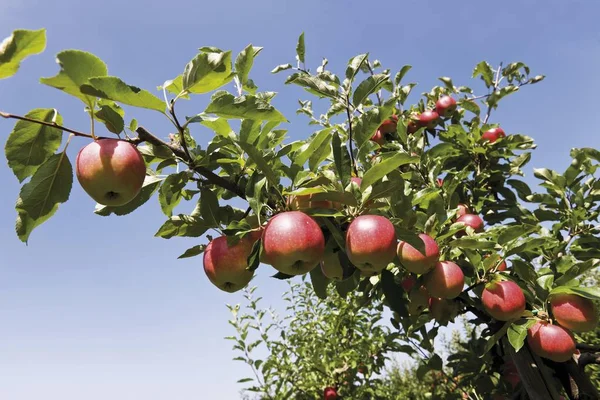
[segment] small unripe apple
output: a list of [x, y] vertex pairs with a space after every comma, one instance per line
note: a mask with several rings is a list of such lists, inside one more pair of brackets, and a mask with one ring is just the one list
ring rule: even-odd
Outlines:
[[443, 261], [435, 264], [434, 268], [424, 276], [424, 285], [432, 297], [451, 299], [456, 297], [461, 293], [464, 286], [464, 274], [461, 268], [455, 263], [451, 261]]
[[436, 111], [430, 110], [426, 110], [418, 116], [418, 123], [421, 127], [425, 127], [428, 129], [433, 129], [438, 124], [439, 120], [439, 115]]
[[332, 387], [326, 387], [324, 390], [324, 400], [336, 400], [338, 397], [336, 389]]
[[401, 281], [401, 285], [405, 292], [410, 292], [413, 288], [416, 285], [417, 281], [416, 277], [414, 275], [410, 274]]
[[481, 137], [483, 141], [488, 141], [491, 143], [493, 143], [499, 139], [502, 138], [506, 137], [506, 135], [503, 129], [498, 127], [496, 128], [492, 128], [484, 132]]
[[576, 350], [576, 344], [572, 333], [566, 329], [558, 325], [551, 324], [546, 321], [538, 321], [532, 327], [528, 329], [527, 338], [527, 342], [534, 353], [541, 357], [549, 359], [556, 362], [564, 362], [570, 360]]
[[247, 270], [248, 264], [247, 260], [251, 253], [254, 243], [261, 238], [261, 231], [254, 231], [241, 238], [238, 242], [231, 246], [229, 246], [226, 235], [214, 239], [209, 243], [204, 252], [203, 259], [203, 264], [204, 270], [211, 283], [224, 291], [232, 293], [244, 288], [252, 278], [255, 272]]
[[337, 281], [343, 280], [344, 271], [342, 266], [340, 262], [339, 256], [337, 252], [327, 252], [321, 262], [321, 269], [324, 276], [330, 279]]
[[482, 293], [482, 305], [488, 314], [497, 320], [502, 321], [507, 321], [519, 318], [525, 310], [526, 300], [522, 290], [517, 284], [511, 281], [489, 282], [485, 287]]
[[455, 99], [450, 96], [446, 95], [440, 98], [436, 103], [436, 112], [441, 116], [445, 117], [451, 115], [457, 108], [457, 103]]
[[324, 256], [325, 240], [321, 229], [313, 218], [299, 211], [288, 211], [276, 215], [270, 219], [263, 232], [263, 254], [264, 262], [272, 266], [280, 272], [290, 275], [300, 275], [308, 272], [318, 265]]
[[589, 299], [573, 294], [564, 293], [552, 295], [550, 299], [551, 310], [554, 317], [561, 326], [576, 332], [585, 332], [593, 330], [597, 327], [599, 321], [597, 308], [593, 301]]
[[462, 204], [458, 204], [457, 208], [456, 217], [458, 218], [462, 217], [462, 216], [470, 213], [470, 211], [468, 207], [466, 205]]
[[418, 234], [419, 238], [423, 241], [424, 247], [424, 253], [423, 253], [405, 241], [401, 241], [398, 243], [397, 254], [402, 265], [410, 272], [418, 274], [423, 274], [432, 269], [439, 260], [440, 254], [439, 247], [433, 238], [425, 234]]
[[80, 150], [76, 159], [76, 175], [80, 184], [86, 193], [99, 204], [110, 206], [122, 206], [133, 200], [139, 193], [143, 185], [146, 174], [146, 166], [142, 155], [134, 145], [123, 140], [117, 139], [99, 139], [87, 145]]
[[349, 260], [360, 270], [373, 271], [380, 272], [393, 260], [396, 254], [397, 239], [393, 224], [385, 217], [377, 215], [361, 215], [352, 221], [346, 234], [346, 249]]
[[[461, 224], [462, 222], [465, 226], [470, 227], [476, 232], [482, 232], [484, 228], [484, 221], [478, 215], [472, 214], [465, 214], [460, 217], [455, 221]], [[464, 231], [461, 232], [464, 233]]]

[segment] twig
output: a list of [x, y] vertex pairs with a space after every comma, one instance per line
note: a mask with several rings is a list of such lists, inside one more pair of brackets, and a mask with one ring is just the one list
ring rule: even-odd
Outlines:
[[349, 142], [349, 152], [350, 152], [352, 168], [356, 176], [357, 174], [358, 177], [358, 170], [356, 165], [356, 161], [354, 157], [353, 148], [353, 143], [352, 122], [352, 118], [350, 108], [350, 100], [349, 95], [347, 95], [346, 102], [346, 109], [349, 127], [348, 129], [349, 139], [348, 144]]
[[[27, 117], [12, 114], [3, 112], [0, 111], [0, 116], [7, 119], [15, 119], [34, 123], [54, 128], [73, 134], [74, 136], [83, 137], [94, 139], [92, 135], [61, 126], [55, 123], [38, 120]], [[99, 139], [104, 138], [96, 136]]]
[[577, 343], [576, 346], [576, 348], [584, 352], [600, 352], [600, 346], [595, 345], [591, 345], [584, 343]]
[[[193, 159], [190, 154], [186, 141], [185, 136], [185, 129], [181, 125], [178, 120], [175, 111], [175, 100], [173, 99], [170, 104], [169, 111], [175, 123], [175, 125], [179, 132], [181, 138], [181, 142], [183, 149], [189, 160], [190, 164], [193, 164]], [[194, 165], [190, 165], [191, 168]]]
[[[377, 91], [376, 94], [379, 106], [382, 106], [383, 102], [382, 98], [381, 97], [381, 91]], [[369, 61], [367, 60], [366, 60], [368, 68], [370, 72], [371, 76], [374, 76], [374, 72]]]
[[[500, 64], [497, 71], [496, 72], [496, 76], [494, 82], [492, 93], [490, 95], [496, 92], [499, 86], [500, 78], [500, 73], [502, 69], [502, 63], [500, 63]], [[483, 124], [487, 123], [491, 114], [492, 108], [489, 104], [488, 107], [485, 118], [484, 119]]]
[[590, 364], [600, 364], [600, 353], [583, 353], [579, 358], [578, 363], [581, 369]]

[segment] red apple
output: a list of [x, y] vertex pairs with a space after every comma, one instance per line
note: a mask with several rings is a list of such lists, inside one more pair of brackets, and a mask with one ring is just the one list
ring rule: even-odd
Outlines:
[[407, 123], [407, 133], [410, 134], [414, 134], [419, 129], [419, 125], [415, 121], [411, 120]]
[[497, 271], [501, 271], [500, 272], [508, 270], [507, 269], [507, 264], [505, 260], [502, 260], [500, 264], [497, 267]]
[[417, 280], [415, 276], [411, 274], [402, 280], [401, 285], [405, 292], [410, 292], [417, 282]]
[[443, 187], [444, 181], [442, 178], [437, 178], [437, 181], [436, 179], [437, 184], [439, 187]]
[[507, 360], [503, 367], [502, 375], [505, 380], [510, 384], [513, 390], [517, 387], [521, 380], [519, 375], [516, 366], [512, 360]]
[[433, 297], [451, 299], [457, 297], [462, 291], [464, 284], [464, 275], [462, 270], [456, 263], [449, 261], [443, 261], [435, 264], [434, 268], [424, 276], [424, 284], [427, 290], [431, 295]]
[[498, 139], [506, 137], [506, 135], [503, 129], [498, 127], [499, 128], [492, 128], [484, 132], [481, 137], [484, 141], [490, 141], [488, 142], [493, 143]]
[[99, 204], [110, 206], [122, 206], [133, 200], [140, 192], [146, 176], [146, 167], [143, 157], [135, 146], [123, 140], [117, 139], [99, 139], [83, 147], [79, 152], [76, 159], [76, 174], [79, 182], [86, 193]]
[[433, 129], [438, 124], [439, 120], [439, 115], [436, 111], [430, 110], [426, 110], [418, 116], [418, 123], [421, 127], [425, 127], [429, 129]]
[[339, 259], [339, 256], [337, 252], [327, 252], [321, 262], [321, 269], [324, 276], [328, 278], [336, 281], [340, 281], [343, 279], [344, 271]]
[[463, 223], [465, 226], [470, 227], [476, 232], [482, 232], [484, 228], [484, 221], [478, 215], [472, 214], [466, 214], [459, 217], [456, 221], [456, 222]]
[[570, 360], [576, 349], [576, 344], [572, 333], [566, 329], [560, 326], [551, 324], [546, 321], [538, 321], [532, 327], [528, 329], [527, 338], [527, 342], [534, 353], [541, 357], [549, 359], [556, 362], [564, 362]]
[[308, 272], [318, 265], [324, 256], [325, 240], [321, 229], [313, 218], [299, 211], [289, 211], [275, 215], [268, 223], [263, 233], [263, 254], [264, 262], [272, 266], [280, 272], [290, 275], [300, 275]]
[[397, 254], [402, 265], [409, 271], [418, 274], [422, 274], [427, 272], [432, 269], [439, 260], [440, 252], [437, 243], [429, 236], [425, 234], [419, 234], [419, 238], [423, 241], [424, 247], [424, 253], [423, 253], [405, 241], [401, 241], [398, 243]]
[[457, 108], [457, 101], [450, 96], [446, 95], [440, 98], [436, 103], [436, 110], [439, 115], [445, 117], [451, 115]]
[[458, 204], [457, 208], [456, 217], [459, 218], [466, 214], [470, 213], [470, 211], [468, 207], [466, 205], [462, 204]]
[[384, 145], [386, 141], [385, 137], [385, 133], [378, 129], [373, 135], [370, 140], [382, 146]]
[[502, 321], [507, 321], [519, 318], [525, 310], [526, 300], [522, 290], [517, 284], [511, 281], [489, 282], [485, 287], [482, 293], [482, 305], [488, 314], [497, 320]]
[[346, 236], [346, 251], [351, 262], [360, 270], [380, 272], [393, 260], [396, 254], [397, 238], [393, 224], [385, 217], [377, 215], [362, 215], [353, 220], [348, 229]]
[[261, 238], [261, 231], [254, 231], [241, 238], [235, 245], [229, 246], [226, 235], [214, 239], [209, 243], [205, 250], [203, 257], [203, 262], [204, 270], [211, 283], [224, 291], [232, 293], [244, 288], [250, 281], [254, 275], [253, 271], [246, 270], [248, 266], [247, 259], [251, 254], [254, 243]]
[[336, 400], [338, 397], [336, 389], [332, 387], [326, 387], [324, 390], [324, 400]]
[[396, 131], [397, 127], [398, 118], [396, 115], [392, 115], [389, 119], [385, 120], [379, 127], [378, 130], [385, 134], [386, 133], [392, 133]]
[[576, 332], [585, 332], [593, 330], [597, 327], [599, 321], [597, 308], [592, 300], [577, 295], [564, 293], [551, 296], [550, 300], [551, 310], [554, 317], [561, 326]]

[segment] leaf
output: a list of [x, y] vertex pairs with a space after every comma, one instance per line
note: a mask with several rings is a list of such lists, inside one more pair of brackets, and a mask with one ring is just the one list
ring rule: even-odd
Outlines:
[[526, 338], [528, 329], [535, 324], [535, 320], [522, 320], [512, 323], [509, 327], [507, 333], [508, 339], [512, 347], [513, 347], [517, 353], [522, 347]]
[[36, 171], [29, 182], [22, 186], [16, 205], [16, 209], [19, 216], [17, 222], [17, 230], [19, 237], [23, 242], [27, 242], [30, 235], [34, 228], [50, 218], [57, 210], [59, 204], [68, 201], [71, 190], [73, 179], [73, 170], [69, 159], [65, 152], [52, 155]]
[[377, 182], [389, 173], [395, 170], [399, 167], [406, 164], [419, 162], [419, 157], [410, 155], [406, 153], [398, 153], [393, 156], [370, 168], [364, 175], [361, 184], [361, 191], [363, 191], [370, 186]]
[[124, 104], [136, 107], [154, 110], [164, 113], [165, 107], [165, 103], [160, 99], [146, 90], [133, 86], [128, 85], [119, 78], [112, 76], [101, 76], [103, 77], [90, 78], [88, 83], [82, 85], [80, 89], [82, 93], [92, 96], [115, 101]]
[[[39, 166], [41, 165], [56, 152], [60, 145], [62, 140], [62, 131], [57, 128], [50, 127], [27, 121], [18, 121], [15, 125], [13, 130], [9, 136], [5, 145], [5, 153], [8, 164], [17, 178], [21, 182], [35, 173]], [[26, 117], [44, 122], [62, 124], [62, 117], [54, 109], [35, 109], [26, 114]]]
[[550, 296], [563, 293], [574, 294], [590, 299], [595, 300], [600, 300], [600, 288], [594, 287], [578, 287], [560, 286], [553, 289], [552, 290], [549, 295]]
[[401, 315], [406, 314], [406, 310], [404, 305], [405, 301], [401, 291], [394, 281], [394, 274], [387, 270], [383, 270], [381, 274], [381, 287], [385, 296], [390, 308]]
[[187, 215], [180, 215], [172, 217], [161, 226], [154, 236], [169, 239], [176, 236], [181, 237], [201, 237], [209, 228], [201, 218]]
[[[121, 133], [124, 129], [125, 125], [123, 117], [124, 113], [120, 107], [115, 103], [111, 104], [100, 104], [100, 110], [95, 111], [94, 116], [98, 119], [103, 122], [107, 129], [111, 132], [117, 134]], [[135, 132], [135, 129], [131, 130]]]
[[259, 267], [262, 251], [262, 238], [254, 243], [250, 254], [247, 259], [247, 263], [248, 265], [247, 270], [251, 271], [255, 271]]
[[236, 73], [242, 85], [245, 86], [248, 81], [248, 77], [253, 65], [254, 58], [262, 49], [262, 47], [255, 47], [250, 44], [243, 51], [239, 53], [235, 61], [235, 67]]
[[361, 67], [368, 58], [368, 53], [364, 53], [366, 54], [361, 54], [356, 56], [349, 60], [348, 65], [346, 69], [345, 75], [349, 85], [351, 84]]
[[242, 121], [239, 133], [240, 141], [252, 144], [254, 144], [260, 135], [261, 121], [246, 119], [242, 120]]
[[206, 245], [197, 245], [188, 249], [182, 254], [177, 258], [180, 259], [189, 258], [192, 257], [197, 256], [203, 253], [206, 247]]
[[40, 82], [63, 91], [82, 100], [85, 104], [89, 106], [94, 104], [95, 99], [86, 94], [81, 91], [81, 86], [88, 83], [89, 78], [106, 76], [108, 72], [106, 65], [100, 58], [90, 53], [78, 50], [66, 50], [57, 54], [57, 62], [61, 68], [58, 74], [53, 77], [47, 78], [41, 78]]
[[278, 272], [270, 277], [281, 280], [285, 280], [289, 279], [294, 278], [294, 275], [290, 275], [280, 272]]
[[351, 175], [351, 160], [346, 145], [342, 143], [338, 132], [334, 132], [332, 138], [332, 147], [334, 159], [334, 162], [338, 176], [344, 187], [349, 183]]
[[205, 188], [201, 188], [200, 207], [200, 213], [204, 221], [206, 226], [209, 228], [220, 227], [219, 207], [218, 199], [215, 193], [211, 189]]
[[159, 190], [159, 197], [158, 197], [161, 208], [164, 214], [169, 217], [172, 216], [172, 210], [180, 203], [182, 196], [182, 191], [188, 182], [189, 176], [188, 171], [184, 171], [167, 176]]
[[313, 137], [308, 139], [308, 146], [302, 151], [295, 156], [293, 162], [296, 166], [302, 167], [311, 156], [313, 154], [321, 147], [330, 135], [332, 128], [327, 128], [317, 132]]
[[285, 84], [294, 84], [298, 85], [302, 87], [307, 91], [320, 97], [328, 97], [334, 99], [338, 97], [338, 89], [333, 85], [320, 78], [313, 76], [307, 74], [302, 72], [303, 73], [295, 73], [291, 75], [286, 79]]
[[269, 182], [276, 187], [278, 186], [279, 182], [278, 176], [274, 172], [269, 164], [263, 157], [260, 150], [248, 143], [238, 142], [238, 145], [247, 153], [251, 160], [255, 162], [259, 169], [266, 177]]
[[394, 80], [395, 85], [398, 86], [401, 82], [401, 81], [406, 74], [412, 67], [411, 65], [404, 65], [399, 72], [395, 75]]
[[218, 116], [231, 119], [251, 119], [265, 121], [270, 121], [287, 122], [286, 118], [270, 104], [258, 98], [254, 95], [248, 95], [236, 97], [229, 93], [225, 92], [219, 92], [213, 96], [210, 103], [204, 112], [217, 115]]
[[457, 248], [487, 250], [491, 250], [495, 249], [496, 245], [494, 242], [489, 241], [481, 239], [471, 238], [462, 238], [451, 241], [449, 245]]
[[11, 36], [4, 39], [0, 45], [0, 79], [7, 78], [15, 74], [18, 70], [22, 61], [29, 56], [41, 53], [46, 49], [46, 29], [32, 30], [26, 30], [20, 29], [12, 32]]
[[231, 51], [225, 52], [201, 52], [185, 66], [182, 83], [184, 92], [199, 94], [206, 93], [217, 89], [230, 82], [233, 78], [231, 68]]
[[494, 74], [492, 69], [490, 65], [486, 61], [482, 61], [476, 66], [471, 77], [475, 78], [481, 75], [481, 78], [485, 83], [488, 88], [493, 85], [494, 78]]
[[298, 39], [298, 40], [296, 48], [296, 52], [298, 61], [302, 63], [305, 63], [305, 45], [304, 32], [302, 32]]
[[321, 299], [327, 299], [327, 286], [329, 281], [324, 275], [320, 266], [317, 266], [310, 271], [310, 275], [311, 281], [315, 294]]
[[114, 214], [118, 216], [124, 216], [134, 211], [149, 200], [159, 187], [163, 180], [164, 179], [153, 175], [147, 175], [141, 190], [139, 194], [130, 202], [121, 206], [108, 206], [97, 204], [96, 208], [94, 212], [99, 215], [104, 216], [109, 216], [110, 214]]
[[290, 64], [282, 64], [280, 65], [279, 65], [272, 70], [271, 73], [277, 73], [286, 70], [291, 69], [293, 66]]
[[510, 321], [505, 323], [501, 329], [496, 332], [493, 336], [489, 338], [483, 351], [479, 356], [479, 358], [481, 358], [485, 356], [492, 348], [506, 333], [508, 329], [511, 324], [511, 322]]
[[481, 111], [480, 106], [474, 101], [469, 99], [465, 99], [463, 100], [459, 100], [457, 103], [459, 106], [469, 111], [478, 116], [480, 115]]
[[354, 140], [359, 148], [367, 141], [370, 139], [380, 125], [394, 113], [394, 103], [392, 102], [380, 107], [375, 107], [365, 112], [359, 118], [352, 118], [355, 123], [353, 128]]
[[389, 74], [376, 74], [369, 77], [360, 83], [354, 92], [353, 97], [353, 104], [356, 108], [363, 103], [368, 97], [379, 90], [385, 83], [389, 81]]

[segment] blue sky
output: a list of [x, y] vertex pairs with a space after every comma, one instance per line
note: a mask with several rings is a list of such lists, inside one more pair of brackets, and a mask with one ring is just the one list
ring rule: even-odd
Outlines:
[[[414, 65], [406, 80], [419, 82], [418, 93], [429, 89], [439, 76], [453, 76], [455, 84], [478, 85], [468, 78], [476, 62], [525, 61], [535, 73], [548, 75], [545, 81], [508, 98], [490, 120], [501, 123], [507, 132], [531, 135], [539, 144], [530, 167], [566, 168], [569, 148], [600, 145], [597, 126], [600, 60], [600, 32], [596, 28], [600, 5], [589, 1], [506, 1], [502, 2], [382, 1], [369, 3], [354, 1], [222, 1], [218, 2], [114, 0], [100, 2], [24, 0], [1, 1], [0, 38], [19, 28], [47, 28], [48, 44], [45, 54], [26, 60], [17, 76], [0, 82], [0, 110], [23, 114], [36, 107], [58, 107], [67, 126], [87, 130], [88, 122], [80, 101], [38, 83], [38, 77], [54, 75], [58, 69], [53, 57], [60, 50], [74, 48], [94, 52], [109, 65], [109, 73], [149, 90], [180, 73], [199, 47], [207, 45], [239, 51], [249, 43], [265, 48], [257, 59], [252, 77], [261, 89], [280, 92], [273, 103], [294, 123], [290, 134], [294, 140], [312, 133], [304, 118], [294, 116], [298, 98], [308, 98], [299, 88], [283, 86], [284, 76], [268, 73], [275, 65], [293, 61], [297, 35], [306, 31], [307, 61], [314, 70], [323, 56], [328, 58], [332, 69], [341, 74], [349, 57], [368, 51], [395, 72], [404, 64]], [[237, 380], [249, 374], [242, 364], [232, 361], [231, 345], [222, 338], [231, 334], [225, 303], [240, 303], [241, 294], [228, 295], [211, 286], [205, 276], [200, 258], [176, 260], [177, 255], [199, 241], [181, 239], [163, 240], [152, 237], [164, 219], [155, 199], [131, 216], [103, 218], [93, 214], [94, 203], [75, 184], [70, 202], [60, 208], [56, 216], [33, 233], [28, 247], [20, 243], [14, 233], [14, 203], [20, 186], [4, 162], [0, 176], [0, 398], [15, 400], [56, 399], [60, 400], [239, 398]], [[278, 305], [287, 284], [267, 278], [271, 271], [262, 266], [255, 281], [267, 303]], [[150, 112], [127, 109], [129, 115], [164, 138], [170, 125]], [[182, 114], [203, 111], [206, 97], [179, 106]], [[12, 122], [0, 121], [2, 143], [12, 128]], [[74, 140], [69, 151], [72, 155], [87, 142]], [[209, 131], [198, 131], [199, 142]]]

